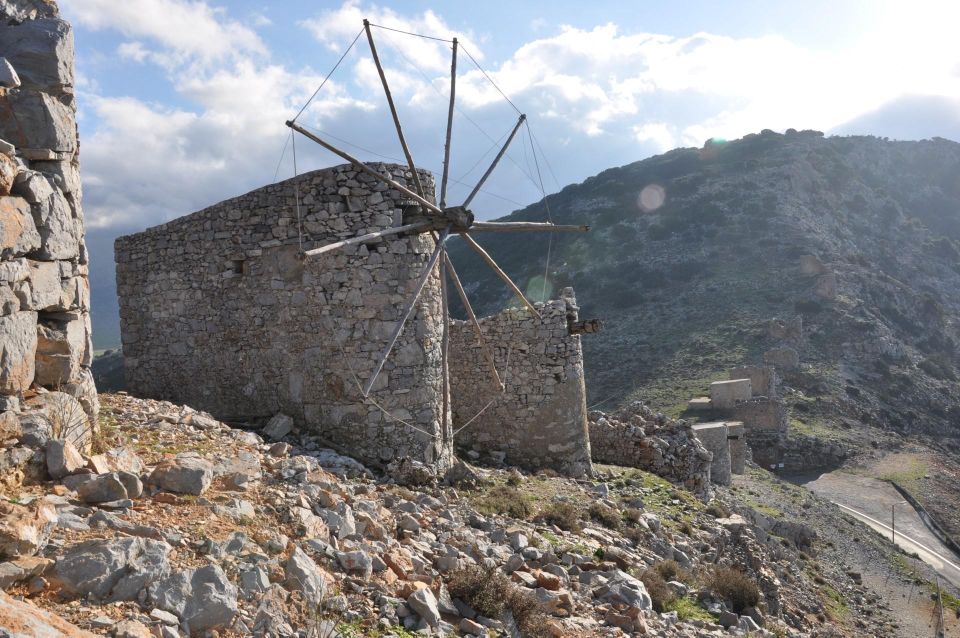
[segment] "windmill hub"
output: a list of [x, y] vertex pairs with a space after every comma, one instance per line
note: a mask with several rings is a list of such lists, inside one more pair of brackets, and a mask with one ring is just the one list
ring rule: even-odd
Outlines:
[[452, 232], [464, 232], [470, 229], [474, 221], [474, 213], [463, 206], [443, 207], [443, 212], [446, 223], [450, 225]]

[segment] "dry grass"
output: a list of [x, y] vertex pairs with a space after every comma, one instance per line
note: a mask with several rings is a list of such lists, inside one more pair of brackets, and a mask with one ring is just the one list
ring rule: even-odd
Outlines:
[[554, 525], [559, 528], [566, 531], [577, 532], [581, 531], [580, 516], [580, 511], [573, 504], [562, 502], [554, 502], [546, 506], [536, 517], [534, 521], [545, 524]]
[[616, 509], [605, 505], [601, 503], [593, 503], [589, 508], [588, 513], [591, 519], [612, 530], [620, 530], [623, 524], [622, 518], [620, 512]]
[[488, 515], [502, 514], [519, 519], [526, 519], [532, 515], [532, 508], [529, 497], [524, 494], [515, 487], [499, 485], [492, 488], [476, 501], [476, 507], [482, 513]]

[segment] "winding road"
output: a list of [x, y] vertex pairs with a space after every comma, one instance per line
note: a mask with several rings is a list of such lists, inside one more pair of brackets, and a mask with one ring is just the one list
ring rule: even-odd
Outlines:
[[803, 483], [808, 489], [838, 505], [841, 510], [859, 520], [889, 539], [892, 534], [891, 525], [891, 506], [895, 512], [895, 544], [908, 553], [915, 553], [954, 586], [960, 587], [960, 561], [953, 554], [925, 525], [917, 513], [890, 484], [879, 480], [838, 471], [821, 475], [815, 480]]

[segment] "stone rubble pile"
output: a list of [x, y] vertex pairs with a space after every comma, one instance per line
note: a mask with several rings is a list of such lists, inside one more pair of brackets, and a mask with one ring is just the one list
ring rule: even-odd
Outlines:
[[596, 411], [589, 412], [590, 443], [593, 459], [599, 462], [643, 469], [679, 485], [705, 499], [709, 499], [712, 494], [710, 470], [712, 455], [695, 436], [691, 424], [685, 421], [669, 419], [640, 402], [635, 402], [611, 415]]
[[[358, 463], [322, 447], [315, 439], [264, 441], [258, 434], [234, 429], [188, 407], [118, 395], [101, 396], [112, 427], [103, 434], [106, 441], [123, 445], [98, 454], [85, 454], [56, 439], [33, 447], [44, 464], [27, 484], [0, 491], [0, 587], [25, 602], [0, 597], [0, 607], [36, 604], [63, 618], [43, 622], [72, 623], [64, 635], [152, 636], [162, 638], [223, 635], [254, 636], [360, 635], [361, 628], [387, 637], [403, 630], [429, 635], [518, 636], [517, 621], [509, 609], [491, 616], [456, 595], [458, 574], [478, 566], [504, 576], [511, 592], [534, 605], [540, 618], [530, 636], [669, 636], [802, 635], [808, 620], [798, 605], [815, 608], [815, 595], [795, 589], [795, 562], [768, 520], [756, 525], [739, 516], [715, 520], [699, 500], [668, 484], [608, 478], [608, 482], [525, 478], [515, 471], [473, 470], [475, 480], [495, 487], [506, 479], [559, 481], [554, 504], [589, 502], [630, 522], [581, 520], [581, 528], [563, 529], [554, 521], [483, 514], [473, 505], [486, 492], [440, 485], [411, 489], [373, 475]], [[658, 613], [641, 574], [668, 560], [692, 572], [712, 569], [714, 564], [742, 565], [757, 578], [763, 598], [738, 616], [728, 602], [694, 582], [669, 584], [710, 617], [682, 620], [675, 611]], [[650, 439], [682, 437], [683, 426], [664, 421], [637, 405], [633, 427], [650, 428]], [[804, 530], [790, 530], [798, 546], [811, 552]], [[687, 438], [684, 455], [696, 454], [695, 439]], [[673, 458], [669, 447], [656, 448], [665, 459]]]

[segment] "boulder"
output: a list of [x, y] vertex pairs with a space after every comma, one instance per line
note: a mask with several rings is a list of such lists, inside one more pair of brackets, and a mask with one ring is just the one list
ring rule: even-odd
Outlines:
[[4, 57], [0, 57], [0, 88], [9, 89], [15, 89], [21, 87], [21, 81], [16, 71], [11, 63]]
[[92, 540], [81, 543], [65, 550], [57, 560], [49, 577], [52, 583], [59, 586], [66, 595], [80, 597], [88, 596], [105, 601], [134, 600], [149, 584], [164, 578], [169, 574], [168, 554], [171, 548], [164, 542], [142, 538], [121, 538]]
[[652, 610], [652, 601], [643, 583], [627, 573], [618, 569], [608, 573], [608, 581], [597, 593], [596, 597], [604, 601], [622, 604], [644, 611]]
[[20, 601], [0, 592], [0, 635], [15, 638], [24, 638], [28, 637], [37, 638], [97, 638], [94, 634], [82, 630], [58, 616], [36, 606], [26, 601]]
[[21, 504], [0, 501], [0, 558], [11, 558], [34, 555], [45, 546], [58, 520], [56, 509], [49, 503], [43, 500], [36, 500], [28, 504]]
[[16, 69], [24, 89], [38, 89], [53, 93], [59, 93], [72, 88], [74, 81], [73, 73], [74, 63], [74, 40], [71, 27], [66, 21], [54, 18], [43, 18], [0, 27], [0, 48]]
[[33, 577], [43, 574], [54, 562], [50, 559], [33, 556], [23, 556], [7, 562], [0, 563], [0, 590], [5, 590], [17, 583], [25, 581]]
[[114, 638], [154, 638], [147, 626], [137, 620], [131, 619], [125, 619], [116, 623], [113, 628], [113, 634]]
[[[27, 254], [40, 248], [42, 239], [31, 212], [30, 206], [23, 198], [5, 196], [0, 198], [0, 256], [6, 259]], [[10, 162], [9, 158], [4, 157], [0, 162]]]
[[0, 413], [0, 442], [20, 439], [23, 433], [23, 430], [18, 417], [12, 410]]
[[24, 441], [31, 440], [27, 444], [41, 445], [48, 439], [70, 440], [78, 450], [85, 453], [89, 451], [92, 440], [92, 432], [90, 418], [76, 399], [64, 392], [44, 392], [31, 399], [28, 404], [32, 411], [22, 416], [21, 421], [25, 434]]
[[[36, 358], [36, 382], [42, 386], [58, 387], [80, 376], [82, 366], [89, 366], [92, 362], [92, 348], [88, 314], [80, 312], [66, 312], [53, 315], [46, 314], [37, 326], [38, 336]], [[56, 300], [52, 302], [58, 305], [60, 298], [59, 278], [56, 278]]]
[[149, 478], [149, 482], [162, 490], [182, 494], [201, 495], [210, 485], [213, 478], [213, 467], [210, 462], [197, 456], [182, 454], [171, 460], [162, 462], [154, 469]]
[[0, 137], [14, 144], [23, 153], [28, 150], [39, 149], [71, 153], [77, 150], [75, 115], [72, 108], [52, 95], [33, 89], [21, 89], [6, 96], [9, 107], [0, 111]]
[[282, 413], [279, 413], [273, 416], [261, 432], [262, 436], [270, 440], [276, 441], [284, 437], [292, 431], [294, 423], [292, 418]]
[[35, 374], [35, 357], [37, 345], [37, 314], [33, 312], [17, 312], [11, 315], [0, 317], [0, 394], [18, 394], [26, 390], [32, 382]]
[[326, 594], [327, 582], [323, 570], [299, 546], [295, 546], [284, 566], [285, 578], [285, 585], [290, 591], [300, 591], [310, 603], [316, 606], [321, 604]]
[[45, 452], [48, 472], [51, 478], [58, 480], [68, 475], [73, 474], [85, 467], [86, 463], [82, 456], [70, 440], [55, 439], [47, 442]]
[[174, 614], [179, 618], [182, 626], [188, 629], [191, 635], [202, 635], [208, 631], [228, 626], [232, 621], [237, 611], [237, 588], [231, 583], [222, 569], [217, 565], [209, 565], [199, 568], [175, 573], [152, 584], [147, 592], [156, 607]]
[[127, 487], [118, 473], [111, 473], [92, 477], [76, 487], [78, 498], [85, 503], [106, 503], [128, 498]]
[[[16, 162], [10, 157], [5, 154], [0, 154], [0, 196], [6, 196], [11, 194], [19, 168]], [[2, 62], [0, 62], [0, 72], [2, 72]], [[1, 245], [6, 247], [6, 243]], [[38, 233], [37, 238], [40, 238]], [[32, 222], [32, 216], [30, 221]]]
[[436, 598], [430, 589], [424, 588], [414, 591], [407, 599], [407, 604], [425, 621], [432, 627], [438, 627], [441, 619]]

